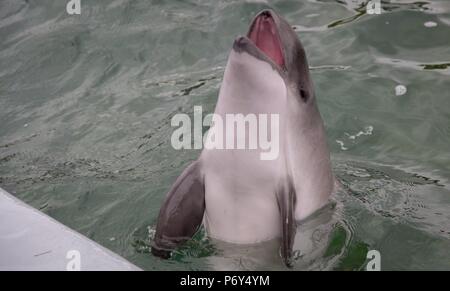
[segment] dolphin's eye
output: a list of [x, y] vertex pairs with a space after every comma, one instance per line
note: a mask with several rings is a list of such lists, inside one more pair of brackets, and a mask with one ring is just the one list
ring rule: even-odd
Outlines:
[[304, 88], [300, 87], [299, 92], [299, 94], [302, 100], [306, 103], [308, 101], [309, 97], [307, 92]]

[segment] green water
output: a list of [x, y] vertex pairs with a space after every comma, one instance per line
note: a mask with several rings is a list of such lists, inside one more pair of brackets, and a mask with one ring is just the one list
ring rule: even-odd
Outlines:
[[[307, 52], [321, 112], [326, 126], [335, 174], [343, 186], [331, 207], [323, 210], [302, 225], [296, 269], [365, 269], [367, 250], [379, 250], [382, 270], [450, 269], [450, 1], [384, 1], [382, 15], [365, 15], [364, 1], [173, 1], [126, 0], [108, 1], [81, 1], [81, 15], [67, 15], [65, 8], [67, 1], [35, 0], [1, 0], [0, 5], [0, 186], [61, 222], [82, 233], [146, 270], [253, 269], [284, 269], [275, 251], [277, 242], [253, 246], [231, 246], [209, 240], [200, 233], [169, 260], [164, 261], [152, 256], [149, 249], [158, 211], [165, 193], [185, 166], [199, 155], [198, 151], [176, 151], [170, 145], [170, 118], [181, 111], [192, 115], [194, 106], [200, 105], [209, 113], [214, 109], [226, 60], [234, 38], [246, 32], [251, 19], [262, 8], [273, 7], [296, 28]], [[394, 89], [398, 84], [407, 87], [406, 94], [397, 96]]]

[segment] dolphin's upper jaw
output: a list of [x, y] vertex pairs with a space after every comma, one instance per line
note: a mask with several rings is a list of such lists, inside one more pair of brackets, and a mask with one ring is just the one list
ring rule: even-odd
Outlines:
[[275, 18], [276, 14], [270, 10], [264, 10], [257, 15], [252, 22], [246, 36], [240, 36], [235, 40], [233, 48], [237, 51], [244, 51], [258, 58], [268, 62], [272, 65], [279, 71], [285, 71], [285, 59], [283, 49], [283, 45], [279, 34], [277, 22]]

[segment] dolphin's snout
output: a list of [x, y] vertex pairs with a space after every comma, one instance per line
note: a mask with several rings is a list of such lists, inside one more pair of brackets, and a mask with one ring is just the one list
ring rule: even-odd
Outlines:
[[262, 16], [266, 18], [271, 17], [272, 17], [271, 12], [270, 10], [264, 10], [259, 14]]
[[271, 9], [265, 9], [261, 11], [260, 10], [260, 14], [259, 12], [255, 17], [256, 18], [260, 16], [269, 17], [276, 17], [277, 15], [275, 11]]

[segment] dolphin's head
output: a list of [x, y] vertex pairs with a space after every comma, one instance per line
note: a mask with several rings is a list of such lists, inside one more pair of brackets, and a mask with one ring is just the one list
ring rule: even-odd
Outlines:
[[[263, 10], [255, 16], [251, 24], [247, 35], [237, 37], [234, 43], [232, 54], [229, 61], [229, 65], [233, 65], [233, 62], [238, 63], [241, 71], [239, 82], [245, 82], [249, 83], [253, 86], [268, 87], [260, 89], [272, 91], [275, 79], [282, 80], [287, 91], [287, 96], [299, 105], [313, 103], [314, 95], [314, 91], [309, 72], [305, 51], [296, 33], [288, 22], [272, 10]], [[273, 69], [270, 75], [257, 72], [251, 59], [261, 61], [270, 65]]]

